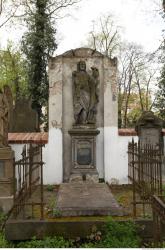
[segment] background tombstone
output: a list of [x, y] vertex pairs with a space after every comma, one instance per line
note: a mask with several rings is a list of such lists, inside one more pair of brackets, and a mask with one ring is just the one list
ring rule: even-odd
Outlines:
[[164, 145], [163, 141], [163, 137], [162, 130], [163, 122], [161, 119], [154, 115], [155, 114], [151, 111], [145, 111], [141, 116], [138, 121], [136, 125], [135, 129], [138, 135], [140, 141], [143, 145], [144, 144], [161, 145], [162, 149]]
[[22, 98], [16, 100], [15, 105], [13, 112], [13, 116], [14, 118], [12, 128], [10, 131], [11, 132], [34, 132], [38, 131], [38, 117], [37, 112], [33, 109], [31, 107], [31, 100], [22, 97]]

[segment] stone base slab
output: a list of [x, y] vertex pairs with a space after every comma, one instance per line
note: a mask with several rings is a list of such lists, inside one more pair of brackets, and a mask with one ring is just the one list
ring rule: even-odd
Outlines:
[[84, 182], [82, 183], [67, 183], [61, 184], [58, 195], [57, 200], [57, 204], [56, 209], [60, 212], [62, 216], [89, 216], [98, 215], [96, 216], [102, 215], [121, 216], [123, 215], [123, 211], [122, 209], [114, 198], [108, 186], [104, 183], [92, 183]]
[[[102, 220], [97, 218], [96, 219], [84, 218], [83, 222], [81, 217], [80, 219], [77, 217], [74, 222], [72, 217], [67, 219], [65, 218], [57, 221], [27, 220], [8, 220], [5, 226], [5, 238], [8, 240], [30, 240], [34, 235], [38, 239], [42, 239], [46, 237], [62, 236], [62, 237], [71, 239], [75, 239], [78, 237], [85, 238], [93, 233], [93, 227], [98, 231], [103, 231], [107, 222], [107, 217]], [[153, 220], [143, 219], [141, 220], [136, 220], [135, 223], [137, 224], [138, 234], [143, 239], [149, 239], [153, 237]], [[163, 234], [165, 237], [165, 230], [163, 230]]]
[[79, 182], [83, 183], [86, 182], [97, 183], [99, 182], [99, 178], [98, 174], [71, 174], [69, 182]]

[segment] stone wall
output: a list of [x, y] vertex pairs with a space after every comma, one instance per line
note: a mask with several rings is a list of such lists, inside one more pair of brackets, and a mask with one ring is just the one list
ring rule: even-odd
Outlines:
[[[113, 157], [111, 160], [111, 168], [108, 176], [104, 176], [109, 183], [114, 182], [112, 183], [123, 184], [128, 183], [128, 159], [127, 152], [128, 142], [132, 141], [132, 136], [130, 135], [122, 136], [118, 135], [116, 141], [113, 148], [117, 148], [117, 158]], [[60, 170], [60, 168], [56, 161], [57, 159], [58, 163], [61, 159], [57, 153], [56, 154], [54, 148], [57, 148], [59, 143], [59, 136], [57, 136], [51, 143], [47, 143], [43, 149], [43, 160], [45, 164], [43, 168], [43, 172], [44, 184], [60, 184], [62, 181], [61, 175], [62, 171], [62, 166]], [[22, 151], [25, 141], [21, 143], [20, 139], [18, 143], [10, 143], [10, 144], [12, 148], [15, 152], [15, 159], [18, 160], [22, 157], [21, 156]], [[52, 152], [55, 156], [50, 159], [49, 156], [51, 152], [50, 153], [50, 147], [52, 148]], [[134, 139], [137, 140], [137, 136], [134, 136]], [[56, 134], [54, 133], [54, 136], [58, 135]], [[110, 151], [110, 154], [114, 153]], [[165, 141], [165, 136], [164, 139]]]
[[[116, 157], [116, 159], [114, 156], [111, 162], [111, 168], [109, 171], [109, 175], [105, 177], [108, 183], [121, 184], [127, 184], [128, 182], [128, 158], [127, 151], [128, 143], [132, 141], [132, 137], [136, 142], [138, 139], [136, 133], [133, 129], [121, 129], [117, 132], [119, 132], [115, 141], [114, 148], [117, 148]], [[44, 184], [60, 184], [63, 180], [60, 178], [62, 170], [58, 166], [57, 168], [56, 161], [54, 161], [60, 157], [56, 154], [54, 154], [54, 158], [49, 159], [50, 149], [49, 150], [50, 145], [51, 145], [53, 153], [54, 153], [54, 147], [57, 147], [59, 136], [52, 141], [52, 144], [46, 143], [46, 139], [44, 139], [45, 146], [43, 149], [43, 160], [45, 163], [43, 170]], [[11, 140], [10, 144], [12, 148], [15, 152], [15, 157], [18, 161], [21, 157], [22, 149], [24, 145], [24, 143], [30, 143], [27, 141], [23, 140], [21, 144], [21, 140], [19, 137], [18, 141]], [[163, 171], [164, 181], [165, 179], [165, 168]], [[164, 134], [164, 144], [165, 142], [165, 132]], [[110, 154], [114, 153], [110, 150]], [[33, 140], [32, 136], [30, 140]], [[14, 137], [11, 133], [11, 136]], [[109, 139], [110, 141], [110, 138], [106, 138]]]

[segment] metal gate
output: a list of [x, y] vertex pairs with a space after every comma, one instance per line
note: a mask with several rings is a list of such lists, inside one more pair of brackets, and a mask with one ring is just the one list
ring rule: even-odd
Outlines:
[[[143, 206], [143, 213], [145, 216], [145, 205], [147, 204], [151, 204], [151, 199], [152, 195], [161, 195], [162, 193], [162, 149], [160, 146], [156, 146], [149, 144], [140, 144], [140, 142], [136, 143], [135, 143], [133, 139], [132, 141], [128, 146], [128, 176], [133, 186], [133, 216], [136, 217], [136, 205], [138, 204], [142, 204]], [[138, 198], [137, 200], [137, 195], [135, 194], [138, 194]]]
[[[44, 219], [44, 215], [43, 188], [43, 167], [44, 163], [42, 157], [42, 149], [43, 145], [38, 145], [30, 144], [28, 145], [24, 145], [22, 152], [22, 158], [19, 160], [14, 162], [14, 174], [13, 172], [14, 180], [14, 199], [13, 214], [12, 212], [14, 219], [21, 215], [21, 218], [26, 218], [26, 207], [29, 206], [31, 207], [31, 216], [29, 217], [33, 218], [34, 207], [39, 205], [40, 209], [40, 219]], [[40, 201], [38, 202], [28, 202], [29, 199], [36, 188], [40, 188]]]

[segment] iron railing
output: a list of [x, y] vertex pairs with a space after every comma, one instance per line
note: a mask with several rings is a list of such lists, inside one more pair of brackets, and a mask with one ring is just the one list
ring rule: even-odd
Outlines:
[[[21, 218], [27, 218], [26, 213], [27, 209], [27, 205], [31, 207], [31, 216], [27, 216], [33, 219], [34, 212], [34, 208], [35, 206], [39, 206], [40, 214], [40, 219], [44, 219], [44, 214], [43, 181], [43, 166], [44, 164], [42, 154], [42, 149], [43, 145], [39, 144], [38, 145], [30, 144], [28, 145], [24, 145], [22, 153], [22, 158], [19, 160], [14, 162], [14, 174], [13, 172], [14, 180], [14, 201], [13, 210], [12, 208], [13, 213], [12, 213], [14, 218], [19, 218], [17, 217], [21, 216]], [[39, 202], [35, 201], [36, 202], [31, 202], [29, 201], [33, 193], [36, 189], [37, 188], [39, 188]]]
[[[152, 195], [161, 195], [162, 193], [162, 149], [160, 146], [156, 146], [149, 144], [141, 144], [140, 142], [136, 143], [135, 143], [133, 139], [132, 141], [128, 146], [128, 175], [129, 179], [132, 183], [133, 189], [133, 216], [136, 217], [136, 205], [138, 204], [142, 204], [143, 206], [143, 213], [145, 216], [145, 205], [147, 204], [151, 204], [151, 199]], [[138, 193], [138, 197], [137, 199], [137, 195]]]
[[159, 196], [154, 195], [152, 198], [152, 202], [153, 220], [153, 233], [154, 247], [162, 247], [163, 245], [163, 233], [165, 226], [165, 201], [163, 196]]

